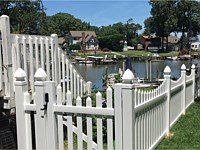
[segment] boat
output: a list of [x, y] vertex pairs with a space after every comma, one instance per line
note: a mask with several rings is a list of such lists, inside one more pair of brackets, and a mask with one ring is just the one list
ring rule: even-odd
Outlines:
[[176, 56], [168, 56], [170, 57], [166, 57], [167, 59], [172, 60], [178, 60], [178, 57]]
[[76, 61], [83, 61], [87, 58], [80, 57], [78, 56], [74, 58]]
[[78, 62], [81, 64], [92, 64], [93, 62], [94, 61], [87, 60], [83, 60]]
[[96, 56], [88, 56], [86, 57], [90, 60], [102, 60], [103, 58], [104, 57]]

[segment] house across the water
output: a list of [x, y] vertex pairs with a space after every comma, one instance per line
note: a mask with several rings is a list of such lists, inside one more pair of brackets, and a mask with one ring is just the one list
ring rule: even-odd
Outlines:
[[99, 46], [98, 42], [99, 44], [99, 42], [96, 37], [96, 33], [93, 31], [70, 31], [69, 36], [69, 45], [76, 44], [80, 43], [79, 44], [81, 45], [81, 49], [84, 50], [98, 50]]
[[196, 51], [200, 51], [200, 41], [196, 42], [195, 42], [191, 44], [191, 49]]
[[[162, 46], [161, 43], [162, 45], [162, 41], [161, 37], [153, 35], [154, 36], [142, 36], [140, 40], [140, 42], [144, 49], [147, 50], [153, 51], [156, 50], [156, 51], [160, 50]], [[168, 50], [172, 50], [176, 49], [177, 46], [178, 48], [178, 41], [179, 41], [178, 37], [170, 35], [169, 37], [168, 35], [168, 39], [164, 38], [164, 39], [163, 43], [165, 48], [167, 46], [167, 42], [168, 40]]]

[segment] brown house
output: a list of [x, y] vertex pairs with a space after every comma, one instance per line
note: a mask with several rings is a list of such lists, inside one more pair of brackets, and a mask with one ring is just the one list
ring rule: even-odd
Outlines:
[[[142, 44], [144, 49], [149, 50], [147, 49], [155, 48], [153, 49], [158, 48], [158, 50], [161, 46], [162, 42], [161, 40], [161, 37], [155, 36], [142, 36], [140, 40], [141, 44]], [[178, 37], [170, 35], [169, 37], [168, 35], [168, 46], [169, 46], [173, 47], [177, 45], [179, 40]], [[167, 41], [165, 37], [164, 40], [164, 46], [166, 46]]]
[[160, 47], [161, 45], [161, 38], [157, 36], [142, 36], [140, 40], [141, 44], [142, 44], [144, 49], [147, 50], [148, 50], [148, 47]]
[[94, 50], [99, 48], [98, 42], [99, 43], [96, 37], [96, 33], [93, 31], [70, 31], [69, 38], [69, 45], [73, 44], [77, 44], [77, 43], [81, 44], [81, 49], [84, 50]]

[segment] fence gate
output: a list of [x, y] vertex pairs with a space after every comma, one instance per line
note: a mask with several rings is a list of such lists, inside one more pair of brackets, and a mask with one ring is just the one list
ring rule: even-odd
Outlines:
[[[45, 81], [46, 77], [46, 74], [43, 69], [39, 68], [34, 76], [35, 80], [34, 84], [35, 90], [34, 100], [32, 101], [30, 100], [30, 96], [27, 90], [27, 83], [25, 80], [26, 74], [22, 69], [18, 69], [15, 74], [16, 81], [15, 82], [15, 88], [16, 92], [15, 96], [16, 102], [16, 106], [18, 141], [18, 149], [33, 149], [32, 138], [35, 138], [36, 145], [36, 149], [65, 149], [66, 147], [69, 149], [86, 149], [86, 147], [89, 149], [112, 149], [115, 147], [114, 143], [121, 138], [114, 139], [114, 112], [112, 96], [112, 89], [108, 88], [106, 92], [106, 99], [102, 99], [102, 95], [99, 91], [96, 95], [96, 101], [85, 95], [85, 97], [78, 97], [77, 99], [73, 99], [72, 93], [69, 90], [66, 94], [66, 99], [62, 99], [63, 92], [60, 84], [55, 90], [55, 85], [54, 81]], [[34, 112], [34, 119], [35, 125], [31, 127], [31, 121], [30, 112]], [[35, 137], [32, 136], [34, 130], [35, 132]], [[120, 124], [118, 123], [117, 129], [118, 128]], [[115, 119], [119, 119], [119, 117]]]

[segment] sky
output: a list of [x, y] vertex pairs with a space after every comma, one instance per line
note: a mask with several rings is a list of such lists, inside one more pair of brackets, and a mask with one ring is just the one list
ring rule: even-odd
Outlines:
[[68, 13], [81, 20], [90, 23], [90, 25], [99, 26], [97, 27], [105, 26], [119, 22], [126, 23], [128, 19], [132, 18], [134, 23], [142, 25], [143, 28], [144, 26], [144, 20], [150, 16], [150, 11], [151, 7], [148, 2], [147, 0], [112, 0], [108, 1], [104, 0], [98, 1], [100, 0], [56, 0], [58, 1], [52, 0], [43, 0], [43, 4], [46, 9], [45, 11], [48, 16], [50, 16], [60, 12], [63, 12]]

